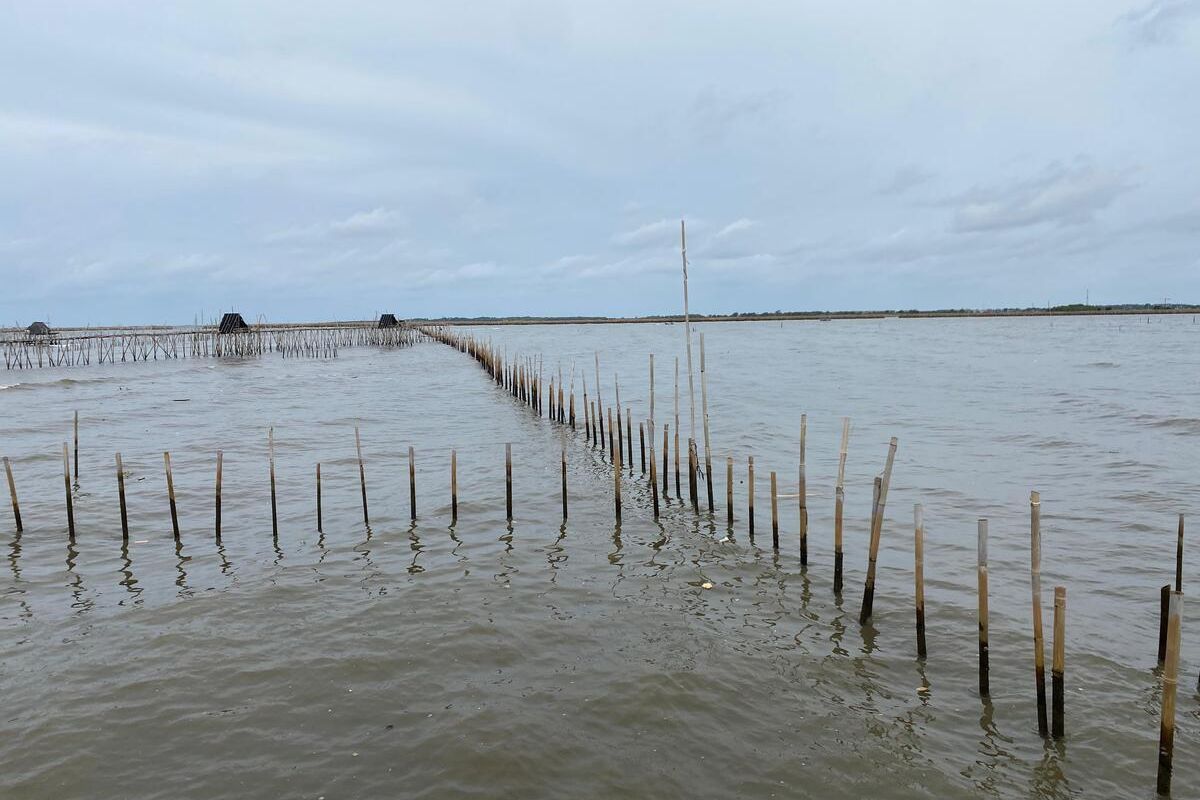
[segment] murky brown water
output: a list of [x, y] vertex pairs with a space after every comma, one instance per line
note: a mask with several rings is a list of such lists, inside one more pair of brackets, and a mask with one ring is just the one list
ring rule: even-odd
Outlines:
[[[398, 351], [347, 350], [335, 361], [280, 360], [154, 362], [0, 374], [3, 453], [13, 457], [26, 531], [15, 537], [7, 506], [0, 515], [7, 570], [0, 574], [0, 681], [5, 698], [0, 787], [15, 798], [123, 797], [636, 796], [675, 797], [1153, 797], [1159, 696], [1155, 665], [1159, 586], [1172, 578], [1176, 513], [1194, 511], [1200, 496], [1200, 325], [1185, 317], [706, 324], [714, 459], [738, 463], [737, 522], [725, 527], [723, 467], [717, 471], [715, 519], [671, 502], [655, 525], [639, 468], [627, 481], [623, 524], [614, 526], [609, 466], [576, 435], [531, 415], [462, 354], [433, 342]], [[647, 353], [657, 353], [657, 418], [672, 423], [672, 358], [683, 353], [681, 325], [476, 328], [509, 347], [594, 378], [593, 351], [600, 350], [606, 405], [619, 371], [622, 402], [646, 416]], [[1035, 730], [1028, 578], [1028, 490], [1042, 491], [1047, 628], [1051, 585], [1067, 585], [1067, 740], [1046, 745]], [[1194, 628], [1185, 607], [1175, 784], [1177, 798], [1200, 792]], [[882, 467], [889, 435], [900, 439], [884, 529], [873, 625], [858, 625], [873, 477]], [[808, 412], [810, 567], [799, 568], [795, 499], [781, 500], [782, 552], [770, 550], [768, 472], [779, 471], [782, 493], [794, 492], [800, 412]], [[975, 519], [991, 522], [991, 703], [976, 696]], [[846, 486], [846, 590], [840, 603], [832, 594], [833, 489], [842, 414], [853, 418]], [[929, 660], [915, 660], [912, 602], [912, 504], [925, 504]], [[80, 410], [82, 443], [74, 547], [67, 542], [60, 460], [73, 409]], [[265, 436], [275, 425], [281, 532], [272, 541]], [[122, 550], [113, 459], [119, 449], [126, 463], [132, 543]], [[184, 535], [175, 548], [162, 473], [162, 450], [171, 449]], [[225, 450], [224, 539], [211, 536], [214, 452]], [[352, 429], [362, 425], [372, 522], [362, 525]], [[745, 455], [758, 467], [758, 537], [745, 536]], [[514, 443], [516, 520], [504, 522], [504, 442]], [[459, 523], [449, 526], [449, 448], [459, 448]], [[572, 516], [560, 525], [559, 451], [567, 443]], [[407, 446], [416, 447], [419, 520], [408, 521]], [[325, 534], [315, 531], [313, 470], [323, 462]], [[682, 376], [681, 420], [687, 430], [686, 378]], [[1184, 590], [1196, 573], [1188, 549]]]

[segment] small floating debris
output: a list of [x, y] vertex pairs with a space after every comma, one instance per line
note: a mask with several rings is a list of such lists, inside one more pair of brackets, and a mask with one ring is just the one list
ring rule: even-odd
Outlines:
[[714, 584], [708, 581], [706, 581], [701, 584], [701, 588], [706, 589], [712, 589]]

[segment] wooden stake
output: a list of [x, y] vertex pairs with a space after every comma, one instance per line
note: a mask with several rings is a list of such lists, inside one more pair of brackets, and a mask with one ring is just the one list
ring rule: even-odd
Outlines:
[[877, 499], [874, 505], [874, 512], [872, 520], [868, 570], [862, 608], [860, 615], [860, 623], [865, 624], [872, 614], [876, 575], [877, 559], [888, 490], [898, 441], [896, 437], [891, 437], [889, 450], [882, 477], [878, 478]]
[[1040, 493], [1033, 491], [1030, 498], [1031, 516], [1031, 574], [1032, 606], [1035, 653], [1035, 673], [1036, 695], [1039, 733], [1045, 737], [1049, 731], [1046, 703], [1043, 622], [1040, 584], [1041, 578], [1040, 517]]
[[368, 506], [367, 499], [367, 492], [365, 480], [365, 470], [361, 446], [359, 428], [356, 424], [355, 429], [355, 434], [356, 450], [360, 475], [360, 485], [364, 524], [369, 524]]
[[450, 472], [451, 495], [452, 505], [452, 523], [457, 521], [458, 509], [457, 478], [457, 462], [456, 449], [452, 449], [451, 453]]
[[675, 359], [675, 387], [674, 402], [675, 406], [674, 413], [675, 432], [674, 437], [674, 459], [676, 498], [682, 500], [680, 474], [681, 459], [680, 452], [680, 433], [679, 404], [679, 360], [677, 356]]
[[734, 521], [734, 503], [733, 480], [733, 458], [728, 455], [726, 464], [727, 470], [727, 524], [731, 534]]
[[751, 540], [754, 535], [754, 458], [752, 455], [748, 457], [748, 533]]
[[567, 471], [567, 464], [566, 449], [564, 444], [561, 451], [561, 480], [562, 502], [563, 518], [565, 521], [568, 517]]
[[657, 480], [656, 461], [654, 449], [654, 424], [652, 419], [647, 421], [647, 425], [649, 429], [650, 446], [649, 449], [649, 486], [651, 493], [654, 518], [657, 521], [659, 517], [659, 499], [657, 487]]
[[79, 414], [77, 410], [74, 411], [74, 423], [73, 427], [74, 439], [74, 462], [75, 478], [78, 482], [80, 472], [79, 461]]
[[323, 533], [323, 520], [322, 497], [321, 468], [321, 463], [317, 461], [316, 468], [316, 502], [317, 524], [317, 529], [319, 533]]
[[273, 433], [273, 426], [269, 428], [269, 446], [270, 480], [271, 504], [273, 537], [278, 537], [278, 520], [277, 509], [275, 463]]
[[11, 466], [10, 460], [6, 455], [3, 459], [10, 496], [16, 530], [22, 533], [23, 529], [17, 493], [16, 491], [14, 478]]
[[711, 516], [714, 510], [713, 481], [711, 455], [711, 446], [707, 400], [706, 361], [705, 357], [704, 334], [700, 333], [699, 337], [700, 347], [700, 369], [702, 396], [702, 416], [704, 440], [704, 456], [708, 506], [708, 510]]
[[663, 430], [662, 480], [662, 491], [664, 499], [669, 498], [669, 471], [668, 467], [669, 431], [670, 423], [664, 423]]
[[1168, 649], [1163, 676], [1162, 705], [1158, 754], [1157, 791], [1160, 795], [1169, 795], [1171, 787], [1178, 666], [1180, 647], [1183, 596], [1181, 592], [1173, 592], [1170, 602]]
[[223, 452], [219, 449], [217, 453], [215, 487], [215, 539], [219, 542], [221, 538], [221, 513], [222, 481]]
[[644, 476], [646, 473], [646, 449], [644, 423], [639, 422], [639, 438], [640, 460], [641, 472]]
[[1170, 584], [1165, 584], [1160, 589], [1160, 617], [1157, 659], [1160, 666], [1164, 663], [1166, 656], [1169, 622], [1170, 597], [1172, 593]]
[[1065, 618], [1066, 588], [1058, 585], [1054, 590], [1054, 638], [1052, 652], [1052, 736], [1058, 740], [1065, 736], [1064, 688], [1065, 660]]
[[802, 567], [808, 564], [808, 517], [806, 495], [806, 414], [802, 414], [800, 432], [800, 448], [799, 481], [798, 487], [800, 551], [800, 562]]
[[988, 572], [987, 541], [988, 524], [986, 519], [979, 519], [978, 525], [977, 562], [978, 594], [979, 680], [979, 692], [982, 697], [990, 696], [988, 645]]
[[75, 530], [73, 508], [73, 502], [70, 479], [70, 464], [68, 450], [68, 446], [66, 442], [63, 443], [63, 460], [64, 482], [69, 533], [69, 537], [72, 542], [75, 540]]
[[698, 496], [697, 471], [698, 467], [698, 457], [695, 440], [689, 438], [688, 443], [688, 462], [689, 484], [689, 496], [695, 512], [699, 513]]
[[778, 503], [776, 473], [775, 471], [771, 471], [770, 475], [771, 497], [772, 527], [773, 549], [778, 550], [779, 548]]
[[[616, 522], [620, 525], [622, 508], [621, 491], [621, 460], [620, 451], [618, 450], [616, 456], [616, 460], [613, 465], [615, 500], [615, 512]], [[617, 433], [619, 437], [619, 428]], [[610, 431], [612, 430], [610, 425]]]
[[177, 542], [180, 538], [180, 532], [178, 520], [176, 500], [173, 479], [173, 473], [170, 456], [170, 452], [164, 451], [164, 465], [173, 531], [173, 536]]
[[415, 455], [413, 446], [409, 446], [408, 451], [408, 464], [410, 496], [410, 518], [415, 521], [417, 517], [416, 490], [415, 477]]
[[124, 476], [121, 454], [118, 452], [116, 455], [116, 468], [118, 488], [120, 513], [123, 539], [127, 544], [129, 536]]
[[1184, 515], [1179, 513], [1178, 520], [1177, 545], [1176, 562], [1176, 569], [1175, 592], [1182, 592], [1183, 557], [1184, 539]]
[[506, 443], [505, 448], [506, 482], [506, 518], [510, 523], [513, 517], [512, 504], [512, 466], [511, 443]]
[[844, 560], [843, 547], [843, 528], [844, 488], [838, 485], [835, 490], [834, 561], [834, 576], [833, 587], [835, 594], [840, 595], [843, 587], [843, 564]]
[[914, 574], [915, 578], [915, 598], [917, 649], [918, 658], [923, 660], [927, 656], [925, 628], [923, 557], [924, 526], [923, 521], [923, 507], [917, 503], [914, 507], [915, 542], [914, 552], [915, 560]]
[[633, 458], [632, 439], [631, 414], [630, 408], [627, 405], [625, 409], [626, 417], [626, 447], [622, 455], [622, 462], [627, 463], [632, 467]]

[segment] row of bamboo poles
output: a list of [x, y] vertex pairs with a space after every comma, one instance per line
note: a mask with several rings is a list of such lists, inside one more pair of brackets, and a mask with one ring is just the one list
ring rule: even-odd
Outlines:
[[371, 323], [339, 326], [285, 327], [253, 326], [243, 330], [222, 334], [213, 326], [167, 331], [121, 331], [77, 336], [2, 341], [0, 345], [6, 370], [174, 359], [220, 357], [260, 357], [269, 353], [277, 353], [284, 357], [337, 358], [339, 349], [356, 346], [401, 347], [413, 345], [422, 336], [417, 329], [408, 325], [381, 328]]

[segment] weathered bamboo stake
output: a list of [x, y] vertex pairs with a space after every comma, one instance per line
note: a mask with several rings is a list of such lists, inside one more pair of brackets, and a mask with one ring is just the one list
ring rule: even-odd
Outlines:
[[1038, 727], [1040, 735], [1046, 736], [1049, 731], [1046, 703], [1043, 622], [1041, 603], [1040, 494], [1034, 490], [1030, 495], [1031, 518], [1031, 579], [1033, 626], [1035, 654], [1035, 675]]
[[275, 463], [273, 433], [273, 426], [269, 428], [269, 446], [270, 480], [271, 505], [273, 537], [278, 537], [278, 520], [277, 509]]
[[989, 665], [989, 640], [988, 631], [989, 625], [988, 602], [988, 571], [987, 540], [988, 524], [986, 519], [979, 519], [978, 525], [977, 562], [978, 594], [978, 642], [979, 664], [979, 692], [982, 697], [990, 696]]
[[834, 558], [834, 576], [833, 587], [835, 594], [840, 595], [843, 587], [843, 564], [844, 560], [843, 547], [843, 527], [844, 493], [843, 487], [839, 486], [835, 488], [835, 509], [834, 542], [835, 551]]
[[511, 523], [513, 517], [512, 504], [512, 466], [511, 443], [506, 443], [505, 448], [506, 488], [506, 518]]
[[640, 460], [641, 474], [646, 475], [646, 449], [644, 423], [639, 422], [639, 438]]
[[[692, 343], [689, 305], [688, 298], [688, 282], [686, 246], [686, 233], [685, 222], [681, 219], [681, 254], [683, 273], [684, 314], [684, 326], [686, 341], [689, 399], [690, 426], [689, 431], [690, 451], [694, 449], [694, 443], [696, 439], [696, 421], [694, 397], [694, 374], [692, 354]], [[694, 500], [693, 505], [697, 505]]]
[[872, 521], [868, 570], [860, 619], [860, 624], [865, 624], [872, 614], [876, 575], [878, 553], [888, 490], [898, 442], [897, 437], [891, 437], [889, 450], [882, 477], [877, 479], [878, 488]]
[[[621, 521], [622, 504], [621, 495], [621, 460], [620, 451], [618, 450], [616, 456], [616, 460], [613, 465], [615, 501], [615, 515], [618, 526]], [[610, 434], [612, 430], [610, 423]], [[617, 432], [619, 434], [619, 428]]]
[[799, 480], [798, 487], [800, 551], [800, 560], [801, 566], [806, 566], [808, 562], [808, 517], [806, 495], [806, 414], [802, 414], [800, 430], [800, 449]]
[[702, 332], [699, 337], [700, 347], [700, 369], [702, 396], [702, 415], [704, 442], [704, 457], [707, 492], [708, 510], [711, 516], [714, 510], [713, 481], [711, 455], [711, 445], [707, 399], [706, 361], [705, 356], [704, 335]]
[[615, 410], [616, 424], [614, 429], [612, 416], [609, 417], [610, 431], [610, 440], [615, 436], [617, 445], [614, 457], [619, 459], [623, 464], [625, 460], [625, 438], [622, 431], [621, 408], [619, 393], [619, 379], [614, 376], [615, 396]]
[[1173, 592], [1170, 602], [1168, 649], [1163, 676], [1162, 705], [1158, 754], [1157, 791], [1160, 795], [1169, 795], [1171, 787], [1178, 666], [1180, 647], [1183, 596], [1181, 592]]
[[1065, 736], [1065, 701], [1064, 688], [1065, 666], [1065, 619], [1066, 587], [1057, 585], [1054, 590], [1054, 608], [1052, 660], [1052, 736], [1058, 740]]
[[689, 496], [695, 512], [699, 513], [698, 496], [698, 486], [697, 479], [698, 457], [695, 440], [689, 438], [688, 443], [688, 462], [689, 484]]
[[76, 481], [78, 481], [80, 473], [79, 462], [79, 414], [77, 410], [74, 411], [74, 423], [73, 427], [74, 439], [74, 468]]
[[369, 524], [368, 506], [367, 499], [367, 492], [365, 480], [365, 470], [361, 446], [359, 428], [356, 424], [355, 429], [355, 434], [356, 450], [360, 475], [360, 485], [364, 524]]
[[726, 466], [727, 488], [727, 524], [731, 533], [734, 520], [733, 476], [733, 457], [727, 456]]
[[754, 458], [752, 455], [748, 457], [748, 499], [747, 503], [748, 523], [748, 535], [752, 539], [754, 535]]
[[457, 460], [456, 449], [452, 449], [451, 453], [450, 470], [450, 474], [452, 523], [457, 521], [458, 507], [457, 478]]
[[221, 538], [221, 512], [223, 452], [218, 449], [217, 453], [215, 487], [215, 539], [219, 542]]
[[656, 461], [654, 449], [654, 424], [652, 419], [647, 421], [647, 425], [649, 429], [650, 446], [649, 451], [649, 486], [651, 493], [653, 511], [655, 520], [659, 519], [659, 499], [657, 487], [657, 482]]
[[669, 443], [669, 423], [664, 423], [663, 430], [662, 480], [662, 491], [664, 499], [669, 498], [669, 461], [668, 457]]
[[1183, 557], [1184, 541], [1184, 515], [1179, 513], [1178, 520], [1177, 545], [1176, 560], [1176, 570], [1175, 591], [1182, 592]]
[[613, 410], [611, 406], [607, 408], [608, 422], [608, 442], [610, 459], [610, 463], [616, 464], [618, 456], [618, 449], [614, 440], [621, 440], [619, 428], [614, 429], [613, 424]]
[[772, 530], [773, 548], [778, 551], [779, 548], [778, 503], [776, 473], [775, 471], [771, 471], [770, 476], [771, 498]]
[[585, 441], [591, 443], [593, 439], [591, 422], [589, 414], [589, 402], [588, 395], [586, 391], [586, 377], [583, 380], [583, 413], [585, 424]]
[[627, 405], [625, 409], [626, 417], [626, 448], [622, 456], [623, 463], [628, 463], [632, 472], [633, 455], [632, 442], [631, 410]]
[[11, 466], [10, 460], [6, 455], [3, 459], [10, 496], [16, 530], [18, 532], [22, 532], [23, 528], [18, 499], [14, 478]]
[[116, 473], [118, 488], [120, 515], [121, 520], [123, 541], [128, 542], [129, 535], [124, 476], [121, 454], [118, 451], [115, 458], [116, 464]]
[[924, 531], [923, 516], [923, 507], [917, 503], [914, 507], [915, 542], [914, 552], [915, 564], [914, 568], [917, 650], [918, 658], [923, 659], [927, 656], [925, 628], [924, 597], [923, 556]]
[[68, 450], [68, 446], [65, 441], [63, 444], [63, 461], [64, 479], [69, 535], [71, 541], [75, 541], [75, 530], [73, 508], [73, 503], [70, 480], [70, 464]]
[[[603, 408], [601, 398], [601, 384], [599, 363], [598, 352], [595, 352], [596, 388], [596, 401], [597, 417], [600, 427], [599, 433], [601, 450], [605, 447], [605, 435], [603, 421]], [[611, 424], [610, 426], [610, 435], [611, 433]]]
[[164, 451], [164, 465], [171, 517], [172, 522], [174, 539], [178, 541], [180, 537], [176, 500], [173, 479], [173, 473], [169, 451]]
[[1165, 584], [1160, 589], [1160, 612], [1158, 645], [1157, 660], [1160, 665], [1164, 663], [1166, 656], [1169, 621], [1169, 616], [1170, 598], [1172, 593], [1170, 584]]
[[317, 461], [316, 468], [316, 501], [317, 529], [319, 533], [323, 533], [322, 487], [321, 478], [321, 463]]
[[568, 517], [567, 471], [567, 462], [566, 449], [564, 444], [561, 451], [561, 480], [562, 502], [563, 518], [565, 521]]
[[674, 419], [675, 428], [674, 441], [674, 458], [676, 499], [682, 499], [681, 490], [680, 469], [681, 465], [680, 446], [679, 394], [679, 360], [676, 356], [675, 363]]
[[410, 520], [416, 520], [417, 516], [415, 473], [415, 454], [413, 446], [410, 445], [408, 449], [408, 465], [410, 496]]
[[596, 448], [598, 444], [598, 433], [596, 409], [596, 404], [594, 400], [590, 404], [591, 428], [591, 444], [593, 448]]

